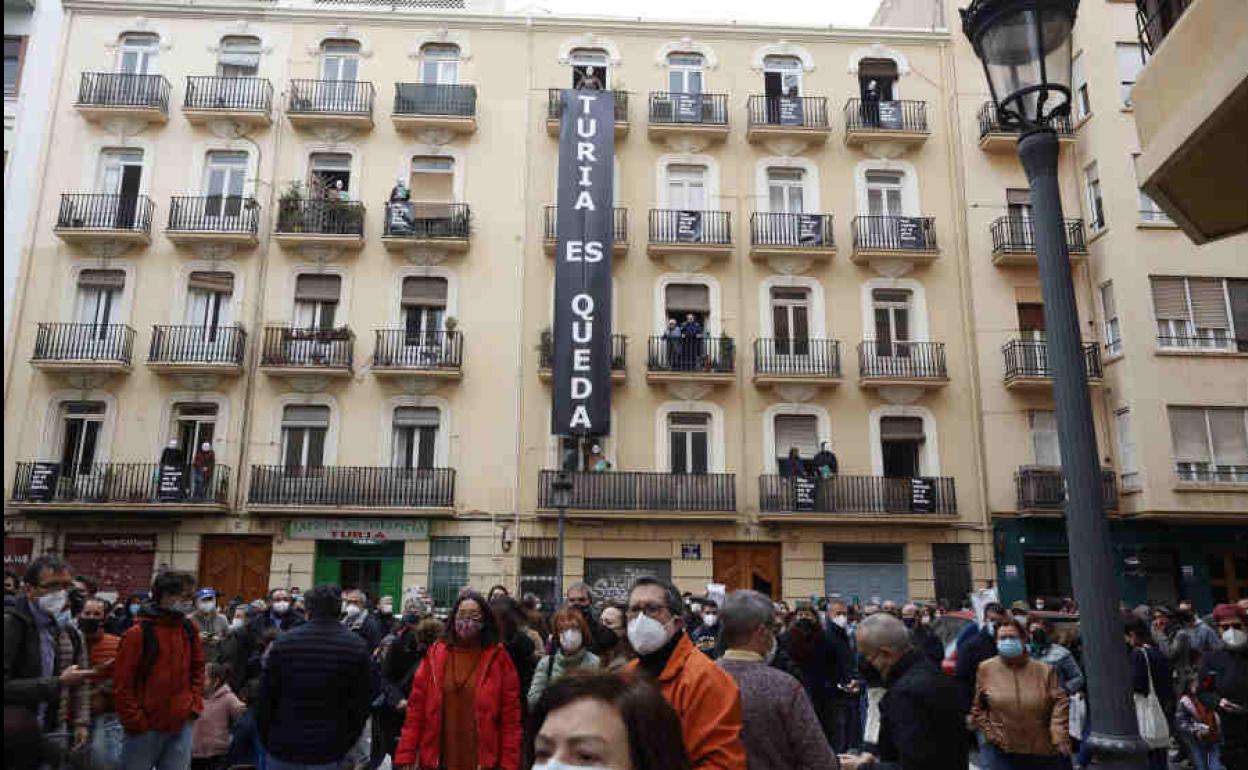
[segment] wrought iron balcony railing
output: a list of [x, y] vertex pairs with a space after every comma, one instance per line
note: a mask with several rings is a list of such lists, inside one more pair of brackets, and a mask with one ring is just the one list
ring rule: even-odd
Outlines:
[[826, 97], [775, 96], [751, 95], [748, 102], [748, 114], [749, 126], [786, 127], [813, 129], [829, 129], [829, 124]]
[[[628, 92], [621, 90], [611, 90], [614, 97], [614, 119], [616, 123], [626, 123], [628, 119]], [[561, 89], [553, 88], [548, 90], [548, 98], [547, 119], [554, 121], [560, 120], [562, 116], [562, 110]]]
[[[626, 352], [627, 336], [622, 334], [613, 334], [611, 342], [611, 370], [616, 371], [624, 371], [626, 367]], [[542, 331], [539, 342], [539, 369], [548, 370], [552, 369], [553, 346], [553, 334], [548, 331]]]
[[1136, 0], [1136, 16], [1138, 37], [1141, 44], [1149, 54], [1153, 53], [1173, 28], [1194, 0]]
[[283, 234], [363, 236], [364, 232], [365, 206], [358, 201], [342, 201], [295, 199], [279, 200], [275, 233]]
[[148, 364], [207, 364], [240, 365], [244, 362], [246, 346], [246, 331], [240, 326], [225, 326], [211, 327], [182, 325], [178, 326], [154, 326], [149, 351]]
[[726, 473], [680, 474], [657, 472], [570, 472], [566, 474], [572, 489], [565, 491], [555, 489], [555, 480], [563, 472], [543, 469], [539, 476], [539, 508], [548, 510], [562, 508], [575, 510], [685, 512], [732, 512], [736, 510], [735, 475]]
[[130, 364], [136, 331], [125, 324], [59, 323], [40, 323], [38, 326], [32, 361], [43, 362]]
[[128, 195], [97, 193], [64, 193], [61, 197], [56, 226], [60, 230], [85, 232], [94, 231], [124, 231], [135, 233], [150, 234], [154, 205], [147, 195]]
[[[983, 104], [978, 113], [978, 120], [981, 140], [987, 135], [997, 133], [1018, 133], [1018, 129], [1008, 129], [1001, 126], [995, 104], [990, 101]], [[1054, 118], [1051, 124], [1060, 137], [1073, 136], [1073, 128], [1068, 114]]]
[[728, 127], [728, 94], [657, 92], [651, 92], [649, 96], [649, 122], [653, 124], [697, 125]]
[[222, 464], [214, 464], [209, 472], [202, 473], [189, 466], [178, 468], [175, 474], [162, 473], [162, 467], [155, 463], [98, 462], [94, 463], [18, 462], [16, 468], [13, 496], [14, 502], [58, 504], [168, 504], [173, 505], [193, 503], [227, 505], [232, 468]]
[[[994, 220], [990, 226], [994, 254], [1027, 253], [1034, 253], [1036, 248], [1034, 233], [1034, 222], [1030, 219], [1012, 216], [1003, 216]], [[1088, 249], [1082, 219], [1067, 219], [1063, 222], [1067, 246], [1070, 253], [1086, 254]]]
[[842, 370], [839, 340], [816, 339], [762, 338], [754, 340], [754, 370], [756, 375], [839, 378]]
[[929, 131], [927, 119], [926, 103], [922, 101], [906, 100], [884, 101], [850, 98], [844, 108], [844, 118], [847, 131], [894, 131], [912, 133], [925, 133]]
[[[1049, 466], [1022, 466], [1015, 472], [1015, 481], [1018, 511], [1048, 510], [1059, 511], [1064, 508], [1066, 501], [1066, 490], [1061, 468]], [[1105, 510], [1116, 510], [1118, 506], [1118, 490], [1116, 474], [1112, 469], [1102, 469], [1102, 496]]]
[[735, 340], [726, 336], [699, 335], [695, 336], [655, 336], [648, 339], [648, 369], [652, 372], [676, 372], [714, 374], [732, 373], [735, 369]]
[[828, 477], [806, 476], [797, 478], [778, 475], [763, 475], [759, 477], [760, 513], [824, 513], [922, 515], [949, 515], [958, 513], [954, 479], [947, 477], [901, 478], [837, 475]]
[[184, 108], [191, 110], [207, 110], [268, 113], [272, 108], [273, 86], [266, 78], [248, 77], [187, 76]]
[[371, 116], [373, 111], [374, 87], [371, 82], [361, 81], [296, 79], [291, 81], [288, 108], [288, 112], [294, 114], [309, 114], [320, 113]]
[[705, 211], [658, 209], [650, 209], [648, 222], [649, 242], [653, 244], [675, 244], [732, 245], [731, 227], [731, 211]]
[[826, 249], [834, 247], [833, 217], [829, 214], [809, 214], [753, 212], [750, 219], [751, 245], [793, 248]]
[[463, 203], [416, 202], [397, 201], [385, 203], [386, 216], [383, 231], [384, 237], [436, 240], [467, 240], [470, 234], [471, 216], [470, 205]]
[[475, 85], [453, 84], [395, 83], [394, 115], [415, 116], [463, 117], [475, 117], [477, 94]]
[[[627, 243], [629, 239], [628, 230], [628, 209], [616, 207], [613, 211], [613, 239], [615, 244]], [[543, 211], [543, 233], [545, 241], [554, 241], [557, 237], [557, 206], [544, 206]]]
[[264, 329], [264, 335], [261, 353], [261, 366], [280, 367], [337, 368], [351, 369], [353, 360], [354, 333], [346, 327], [332, 329], [312, 328], [294, 328], [287, 326], [269, 326]]
[[463, 333], [456, 331], [410, 331], [406, 329], [380, 329], [375, 332], [376, 336], [373, 363], [373, 367], [421, 370], [457, 370], [462, 367], [463, 349]]
[[238, 196], [172, 196], [167, 229], [174, 232], [200, 232], [246, 234], [255, 235], [258, 231], [260, 208], [256, 199]]
[[[1021, 378], [1050, 378], [1054, 376], [1048, 353], [1047, 343], [1042, 340], [1011, 340], [1002, 347], [1005, 365], [1005, 382], [1009, 382]], [[1095, 343], [1082, 344], [1086, 376], [1090, 379], [1101, 379], [1103, 375], [1099, 344]]]
[[858, 350], [860, 376], [868, 378], [905, 379], [944, 379], [948, 378], [944, 342], [909, 342], [878, 340], [867, 340], [859, 343]]
[[866, 215], [855, 217], [851, 223], [855, 250], [911, 252], [918, 251], [934, 251], [938, 249], [933, 217], [921, 217]]
[[1213, 484], [1248, 484], [1248, 464], [1216, 464], [1205, 461], [1180, 461], [1175, 464], [1177, 477], [1181, 482], [1190, 483]]
[[77, 105], [82, 107], [141, 108], [159, 109], [163, 113], [167, 113], [171, 87], [168, 80], [160, 75], [107, 72], [84, 72], [81, 77]]
[[255, 506], [287, 506], [407, 508], [448, 508], [454, 505], [455, 470], [451, 468], [415, 468], [397, 467], [252, 465], [248, 493], [248, 504]]

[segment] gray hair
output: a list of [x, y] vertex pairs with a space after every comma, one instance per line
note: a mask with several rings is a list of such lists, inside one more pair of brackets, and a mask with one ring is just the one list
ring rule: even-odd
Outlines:
[[726, 646], [733, 647], [745, 643], [756, 629], [772, 620], [774, 609], [771, 599], [756, 591], [741, 588], [728, 594], [723, 603], [720, 614], [722, 621], [722, 637]]
[[684, 602], [680, 592], [675, 585], [656, 577], [643, 575], [637, 578], [630, 589], [629, 595], [631, 600], [631, 595], [638, 587], [647, 586], [658, 586], [663, 589], [665, 596], [665, 603], [670, 612], [676, 617], [682, 617], [684, 610]]
[[594, 595], [592, 587], [587, 583], [582, 581], [574, 583], [567, 588], [565, 592], [565, 598], [570, 595], [573, 591], [583, 591], [592, 602]]
[[897, 654], [902, 654], [910, 649], [910, 632], [900, 620], [888, 613], [879, 613], [863, 620], [858, 627], [859, 641], [859, 650], [864, 646], [874, 650], [885, 647]]

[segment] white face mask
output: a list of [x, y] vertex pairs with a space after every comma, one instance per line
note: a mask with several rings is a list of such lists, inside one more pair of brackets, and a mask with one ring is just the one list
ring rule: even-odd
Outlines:
[[709, 627], [714, 627], [717, 621], [717, 616], [714, 614], [704, 614], [702, 617], [703, 624]]
[[1222, 640], [1229, 649], [1238, 650], [1245, 648], [1248, 644], [1248, 632], [1240, 629], [1228, 628], [1221, 635]]
[[843, 614], [837, 614], [833, 616], [832, 621], [834, 624], [841, 628], [847, 628], [848, 622], [847, 615]]
[[553, 759], [546, 762], [538, 762], [533, 764], [533, 770], [610, 770], [607, 767], [598, 765], [571, 765]]
[[275, 601], [272, 605], [273, 612], [278, 615], [283, 615], [290, 609], [290, 603], [287, 601]]
[[67, 590], [61, 589], [40, 597], [35, 601], [41, 609], [48, 614], [54, 617], [58, 615], [64, 608], [67, 601]]
[[344, 612], [348, 618], [354, 618], [362, 612], [362, 608], [354, 604], [346, 604], [344, 607]]
[[560, 644], [564, 652], [569, 654], [577, 652], [581, 649], [583, 642], [582, 634], [580, 630], [576, 629], [566, 629], [560, 633]]
[[773, 662], [778, 650], [778, 641], [776, 636], [772, 633], [770, 646], [767, 653], [764, 657], [766, 663], [770, 664]]
[[242, 628], [244, 624], [244, 620], [241, 618], [234, 618], [229, 625], [233, 629], [237, 629]]
[[199, 611], [205, 614], [212, 613], [216, 608], [216, 603], [212, 600], [206, 600], [199, 602], [198, 607]]
[[669, 638], [665, 625], [654, 619], [642, 614], [630, 621], [627, 630], [628, 640], [639, 655], [647, 655], [660, 649], [667, 643]]

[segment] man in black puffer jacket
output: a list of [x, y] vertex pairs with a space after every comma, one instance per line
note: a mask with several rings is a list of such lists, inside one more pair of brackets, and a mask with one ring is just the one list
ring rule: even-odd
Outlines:
[[262, 674], [256, 716], [262, 744], [268, 754], [280, 763], [319, 765], [341, 762], [359, 738], [377, 693], [376, 680], [366, 642], [338, 623], [341, 595], [336, 586], [316, 586], [304, 596], [310, 620], [278, 636], [269, 649]]

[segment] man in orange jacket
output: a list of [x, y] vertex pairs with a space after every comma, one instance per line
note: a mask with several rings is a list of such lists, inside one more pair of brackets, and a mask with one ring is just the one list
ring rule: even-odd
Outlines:
[[135, 623], [122, 638], [113, 672], [115, 708], [126, 734], [122, 757], [122, 767], [164, 770], [186, 770], [190, 764], [193, 720], [202, 712], [205, 662], [199, 630], [187, 616], [193, 611], [194, 577], [184, 572], [167, 571], [157, 574], [152, 587], [152, 601], [141, 608]]
[[695, 770], [746, 770], [746, 755], [740, 736], [742, 709], [739, 690], [733, 678], [697, 649], [684, 630], [682, 598], [675, 586], [655, 578], [641, 576], [633, 584], [628, 603], [628, 639], [640, 657], [626, 666], [628, 671], [644, 671], [656, 679], [660, 691], [680, 717], [685, 748]]

